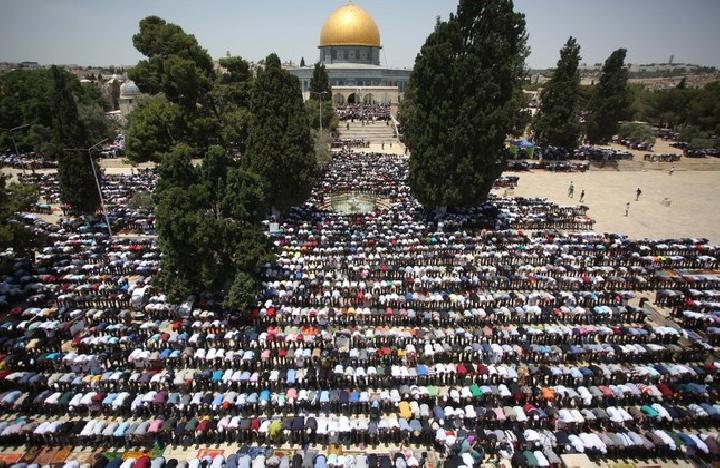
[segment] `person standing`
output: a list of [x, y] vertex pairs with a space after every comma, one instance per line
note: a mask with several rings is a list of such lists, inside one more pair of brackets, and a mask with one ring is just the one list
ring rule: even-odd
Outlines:
[[638, 201], [642, 193], [641, 189], [639, 188], [637, 188], [636, 193], [636, 201]]
[[569, 198], [573, 198], [574, 192], [574, 186], [572, 180], [568, 189], [568, 196]]
[[626, 218], [629, 214], [630, 202], [626, 202], [625, 213]]
[[579, 200], [581, 202], [585, 201], [584, 200], [585, 192], [583, 188], [581, 191], [580, 197]]

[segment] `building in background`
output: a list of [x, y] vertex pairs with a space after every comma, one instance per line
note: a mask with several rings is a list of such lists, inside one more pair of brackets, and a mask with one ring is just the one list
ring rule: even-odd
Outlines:
[[[404, 95], [411, 71], [407, 69], [390, 68], [382, 65], [382, 46], [379, 27], [372, 17], [358, 5], [350, 3], [335, 10], [327, 19], [321, 29], [319, 45], [319, 63], [325, 65], [332, 89], [333, 99], [336, 104], [390, 104], [394, 109]], [[313, 73], [314, 63], [307, 66], [287, 66], [288, 71], [300, 79], [304, 98], [310, 99], [310, 82]]]
[[108, 99], [111, 104], [111, 115], [116, 119], [124, 120], [136, 105], [138, 100], [146, 96], [141, 92], [136, 84], [132, 81], [127, 79], [125, 75], [113, 74], [102, 86], [103, 95]]

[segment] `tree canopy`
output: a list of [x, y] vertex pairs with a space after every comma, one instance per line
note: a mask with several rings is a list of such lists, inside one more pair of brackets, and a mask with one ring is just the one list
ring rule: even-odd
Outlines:
[[183, 116], [179, 107], [168, 101], [163, 94], [140, 99], [136, 106], [128, 116], [127, 121], [126, 151], [128, 159], [133, 162], [155, 161], [159, 162], [164, 154], [170, 151], [177, 141], [181, 141], [185, 137], [187, 132], [184, 127]]
[[310, 82], [310, 100], [331, 101], [331, 88], [329, 82], [329, 77], [327, 72], [325, 66], [319, 63], [315, 63], [313, 73]]
[[657, 135], [656, 131], [653, 128], [646, 124], [637, 122], [622, 122], [619, 127], [618, 134], [619, 138], [629, 140], [636, 142], [654, 143]]
[[578, 67], [580, 60], [580, 46], [575, 38], [571, 36], [561, 50], [557, 67], [551, 78], [544, 86], [540, 96], [541, 103], [539, 111], [533, 123], [534, 137], [537, 144], [543, 147], [551, 146], [572, 149], [578, 146], [581, 129], [579, 116], [580, 78]]
[[636, 120], [648, 122], [660, 128], [668, 128], [678, 131], [680, 140], [689, 143], [690, 149], [703, 149], [720, 146], [720, 82], [712, 82], [707, 84], [702, 88], [693, 88], [679, 85], [673, 88], [654, 91], [636, 86], [631, 87], [632, 102], [631, 106], [632, 118]]
[[94, 214], [100, 206], [100, 200], [97, 188], [97, 183], [92, 165], [95, 164], [93, 153], [88, 149], [96, 142], [92, 142], [90, 133], [84, 123], [80, 119], [78, 110], [67, 75], [55, 66], [50, 68], [54, 85], [51, 103], [52, 127], [52, 149], [55, 159], [59, 160], [59, 172], [62, 201], [67, 204], [76, 212], [88, 214]]
[[320, 107], [322, 107], [322, 129], [338, 130], [339, 120], [332, 101], [327, 101], [309, 100], [305, 102], [308, 118], [312, 129], [317, 130], [320, 128]]
[[243, 167], [260, 175], [263, 180], [267, 205], [282, 212], [297, 204], [303, 202], [308, 196], [317, 175], [317, 163], [313, 151], [313, 145], [307, 113], [300, 90], [299, 79], [283, 70], [278, 55], [272, 54], [266, 58], [264, 68], [258, 69], [250, 106], [250, 124], [247, 151], [242, 159]]
[[[52, 69], [40, 70], [14, 70], [0, 76], [0, 128], [10, 129], [28, 125], [12, 133], [20, 151], [34, 151], [47, 158], [57, 158], [58, 154], [52, 150], [51, 139], [53, 117], [52, 106], [55, 83]], [[88, 131], [90, 140], [98, 141], [111, 135], [110, 122], [105, 116], [104, 112], [110, 104], [102, 96], [96, 85], [82, 85], [76, 76], [57, 67], [56, 72], [63, 75], [68, 92], [73, 96], [80, 120]], [[1, 131], [0, 136], [0, 148], [13, 149], [12, 139], [8, 131]]]
[[269, 259], [270, 247], [261, 227], [263, 193], [261, 180], [257, 175], [239, 168], [239, 164], [219, 146], [213, 146], [206, 153], [201, 167], [195, 168], [192, 164], [190, 147], [180, 144], [163, 158], [159, 167], [161, 178], [156, 190], [157, 206], [156, 216], [160, 247], [163, 253], [157, 283], [173, 302], [180, 302], [190, 295], [202, 292], [225, 298], [225, 307], [243, 309], [251, 305], [257, 287], [258, 267]]
[[[308, 117], [297, 78], [284, 71], [277, 55], [269, 55], [255, 79], [248, 63], [239, 57], [223, 57], [215, 69], [210, 57], [193, 36], [157, 17], [147, 17], [140, 22], [140, 32], [133, 37], [135, 48], [146, 56], [129, 74], [142, 91], [154, 95], [140, 103], [130, 116], [126, 143], [129, 158], [136, 162], [151, 160], [160, 161], [158, 182], [155, 191], [158, 242], [162, 253], [160, 271], [155, 281], [174, 303], [192, 294], [206, 293], [224, 300], [224, 307], [244, 309], [253, 302], [257, 289], [258, 267], [270, 258], [271, 248], [261, 225], [267, 206], [285, 209], [305, 199], [314, 181], [316, 167]], [[194, 167], [191, 158], [203, 156], [202, 166]]]
[[506, 154], [504, 140], [516, 125], [521, 100], [513, 99], [519, 86], [527, 51], [524, 15], [514, 11], [511, 0], [460, 0], [456, 14], [451, 14], [448, 21], [438, 21], [434, 30], [428, 37], [417, 57], [401, 112], [401, 117], [407, 144], [411, 152], [409, 182], [411, 189], [426, 209], [475, 206], [485, 200], [496, 178], [500, 175]]
[[603, 143], [609, 141], [619, 131], [619, 121], [627, 117], [629, 105], [629, 96], [627, 84], [628, 80], [628, 70], [625, 64], [626, 50], [621, 48], [611, 53], [603, 66], [599, 82], [591, 102], [591, 106], [587, 121], [587, 137], [591, 143]]
[[218, 144], [232, 153], [242, 153], [245, 149], [249, 117], [248, 110], [252, 85], [252, 73], [247, 62], [239, 57], [225, 57], [219, 60], [220, 69], [216, 72], [210, 55], [198, 43], [194, 36], [183, 31], [181, 27], [153, 15], [140, 21], [140, 31], [133, 36], [133, 43], [137, 50], [147, 57], [139, 62], [128, 74], [143, 92], [153, 95], [154, 102], [138, 105], [129, 118], [127, 137], [128, 143], [128, 156], [133, 162], [158, 161], [161, 155], [176, 143], [185, 142], [195, 151], [202, 154], [212, 145]]
[[[6, 176], [0, 173], [0, 251], [11, 248], [16, 256], [21, 257], [30, 255], [33, 248], [42, 245], [42, 238], [41, 234], [26, 226], [16, 217], [16, 213], [29, 210], [37, 200], [35, 186], [15, 183], [8, 185]], [[11, 266], [4, 261], [11, 258], [3, 256], [0, 260], [0, 271], [5, 272]]]

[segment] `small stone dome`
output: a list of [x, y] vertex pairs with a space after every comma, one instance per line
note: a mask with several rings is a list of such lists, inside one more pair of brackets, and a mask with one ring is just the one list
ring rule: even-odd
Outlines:
[[141, 94], [141, 92], [136, 84], [132, 81], [127, 81], [120, 86], [120, 94], [123, 95], [137, 95]]

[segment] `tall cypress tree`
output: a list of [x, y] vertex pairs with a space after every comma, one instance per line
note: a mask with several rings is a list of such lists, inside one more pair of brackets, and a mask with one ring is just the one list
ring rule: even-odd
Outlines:
[[506, 153], [504, 142], [507, 134], [513, 130], [520, 102], [512, 96], [520, 83], [526, 51], [525, 19], [522, 14], [513, 11], [513, 2], [509, 0], [460, 0], [456, 15], [451, 15], [448, 21], [439, 21], [418, 54], [402, 110], [402, 120], [408, 146], [411, 150], [409, 184], [415, 195], [427, 209], [474, 206], [485, 200], [495, 180], [501, 173]]
[[313, 75], [310, 82], [310, 100], [316, 100], [329, 101], [331, 98], [329, 81], [329, 77], [325, 67], [325, 66], [317, 62], [314, 66]]
[[156, 221], [161, 251], [160, 270], [154, 282], [167, 294], [171, 301], [180, 302], [190, 295], [205, 292], [224, 298], [225, 307], [242, 310], [252, 304], [259, 278], [258, 269], [260, 264], [268, 260], [271, 248], [260, 224], [264, 213], [262, 183], [259, 176], [238, 167], [238, 162], [219, 146], [212, 146], [205, 155], [202, 166], [196, 169], [192, 164], [190, 147], [178, 144], [172, 151], [164, 156], [160, 165], [160, 181], [156, 189], [157, 206]]
[[246, 154], [242, 159], [243, 167], [256, 173], [262, 177], [266, 193], [266, 202], [268, 206], [280, 211], [285, 211], [295, 204], [303, 202], [309, 194], [317, 174], [317, 163], [314, 154], [309, 122], [301, 94], [299, 80], [282, 69], [279, 57], [272, 53], [266, 58], [264, 68], [258, 70], [250, 107], [252, 113]]
[[628, 113], [629, 99], [627, 84], [629, 72], [625, 65], [626, 49], [621, 48], [611, 53], [604, 65], [596, 92], [591, 102], [591, 109], [587, 124], [587, 136], [591, 143], [603, 143], [608, 141], [619, 131], [619, 121], [625, 118]]
[[545, 84], [540, 96], [541, 102], [540, 110], [534, 121], [533, 126], [536, 142], [543, 147], [552, 146], [572, 149], [577, 148], [581, 130], [578, 111], [580, 77], [578, 66], [580, 62], [580, 46], [575, 38], [571, 36], [561, 50], [557, 67], [549, 81]]
[[95, 164], [93, 157], [85, 149], [92, 144], [89, 140], [89, 134], [79, 117], [77, 106], [71, 90], [67, 73], [52, 65], [51, 70], [54, 89], [51, 105], [53, 134], [52, 141], [52, 151], [59, 162], [59, 173], [61, 194], [63, 202], [68, 204], [74, 210], [81, 213], [92, 214], [99, 208], [100, 202], [96, 181], [91, 164]]

